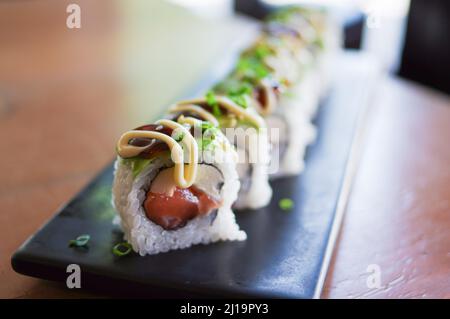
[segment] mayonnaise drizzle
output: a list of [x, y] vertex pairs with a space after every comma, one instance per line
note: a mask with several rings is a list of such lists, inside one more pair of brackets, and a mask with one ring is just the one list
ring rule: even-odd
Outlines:
[[161, 140], [167, 144], [171, 152], [171, 157], [174, 164], [174, 180], [176, 185], [181, 188], [187, 188], [193, 185], [196, 179], [198, 162], [198, 146], [196, 141], [189, 131], [182, 125], [173, 121], [164, 119], [156, 122], [156, 124], [166, 126], [183, 134], [182, 142], [185, 144], [189, 155], [189, 160], [186, 166], [184, 162], [184, 151], [180, 144], [171, 137], [162, 133], [153, 131], [135, 130], [128, 131], [121, 136], [117, 144], [117, 150], [120, 157], [127, 158], [136, 156], [150, 146], [134, 146], [129, 144], [129, 141], [134, 138], [148, 138]]
[[169, 113], [186, 112], [190, 112], [199, 115], [204, 120], [209, 122], [215, 126], [219, 126], [219, 124], [217, 120], [214, 116], [214, 115], [197, 105], [191, 104], [176, 104], [169, 108]]
[[192, 127], [199, 126], [201, 125], [203, 121], [196, 118], [190, 117], [185, 117], [184, 115], [180, 115], [177, 119], [177, 122], [181, 124], [187, 124], [191, 126]]
[[[228, 98], [223, 96], [216, 96], [216, 100], [219, 105], [224, 108], [231, 113], [235, 115], [238, 119], [242, 120], [245, 119], [254, 124], [259, 128], [265, 127], [265, 123], [263, 119], [257, 114], [253, 114], [249, 112], [249, 110], [243, 108], [238, 105]], [[195, 105], [203, 104], [207, 104], [206, 98], [199, 98], [197, 99], [193, 99], [184, 101], [177, 103], [178, 106]], [[210, 112], [207, 112], [213, 116]]]

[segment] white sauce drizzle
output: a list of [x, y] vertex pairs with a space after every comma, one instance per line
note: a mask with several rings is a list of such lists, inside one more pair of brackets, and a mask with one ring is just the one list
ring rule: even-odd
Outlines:
[[184, 159], [184, 151], [180, 144], [173, 138], [163, 133], [153, 131], [133, 130], [124, 133], [120, 138], [117, 144], [117, 150], [119, 155], [123, 158], [128, 158], [136, 156], [150, 146], [134, 146], [129, 144], [129, 141], [134, 138], [147, 138], [161, 140], [167, 144], [171, 152], [171, 158], [175, 165], [174, 168], [174, 180], [177, 186], [181, 188], [187, 188], [193, 185], [196, 178], [198, 166], [198, 146], [196, 141], [189, 131], [182, 125], [173, 121], [164, 119], [156, 122], [156, 124], [165, 126], [182, 133], [183, 137], [182, 141], [186, 147], [189, 155], [188, 163], [186, 166]]

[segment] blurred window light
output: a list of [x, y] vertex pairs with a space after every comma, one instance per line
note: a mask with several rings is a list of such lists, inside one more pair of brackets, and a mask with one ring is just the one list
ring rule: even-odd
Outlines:
[[393, 18], [398, 18], [405, 17], [409, 11], [410, 0], [394, 0], [396, 1], [388, 0], [359, 0], [359, 5], [363, 12], [367, 14], [375, 13], [380, 15], [384, 17]]
[[166, 0], [175, 4], [183, 7], [196, 14], [205, 18], [213, 19], [218, 18], [225, 18], [231, 16], [233, 13], [233, 0]]
[[[404, 42], [404, 37], [406, 26], [406, 20], [409, 10], [410, 0], [260, 0], [261, 3], [271, 6], [292, 5], [296, 4], [301, 5], [326, 7], [337, 16], [339, 15], [339, 10], [354, 9], [364, 13], [366, 17], [366, 22], [364, 26], [362, 41], [362, 49], [378, 58], [386, 70], [392, 72], [396, 72], [400, 63], [401, 54]], [[232, 16], [234, 0], [165, 0], [180, 6], [181, 6], [202, 17], [211, 19], [224, 18]]]
[[322, 6], [334, 10], [345, 8], [349, 9], [352, 8], [359, 10], [366, 16], [366, 22], [363, 30], [362, 45], [362, 49], [376, 57], [381, 63], [385, 70], [392, 72], [396, 72], [400, 64], [402, 49], [403, 49], [407, 18], [410, 4], [410, 0], [262, 0], [263, 3], [274, 6], [281, 5], [291, 5], [293, 4]]
[[266, 4], [275, 6], [280, 5], [280, 6], [285, 5], [293, 5], [297, 4], [300, 5], [323, 6], [329, 7], [342, 6], [352, 6], [358, 1], [354, 0], [264, 0], [260, 1]]
[[394, 1], [386, 0], [368, 0], [366, 1], [360, 1], [360, 8], [367, 15], [367, 20], [363, 32], [362, 49], [372, 54], [378, 58], [385, 70], [393, 73], [397, 72], [401, 61], [401, 56], [404, 44], [405, 33], [410, 3], [410, 0], [398, 0]]

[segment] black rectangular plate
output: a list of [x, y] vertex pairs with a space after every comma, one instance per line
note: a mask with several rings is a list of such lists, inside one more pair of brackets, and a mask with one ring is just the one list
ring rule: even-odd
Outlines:
[[[136, 296], [269, 297], [312, 298], [320, 287], [327, 261], [326, 255], [334, 243], [329, 239], [335, 220], [337, 203], [340, 196], [359, 111], [365, 102], [360, 92], [365, 91], [364, 71], [354, 67], [347, 56], [348, 63], [342, 63], [343, 72], [327, 99], [323, 102], [315, 122], [318, 128], [318, 139], [308, 150], [306, 158], [306, 169], [300, 176], [273, 181], [274, 195], [270, 205], [261, 210], [237, 212], [238, 224], [249, 234], [245, 242], [224, 242], [208, 245], [199, 245], [187, 249], [143, 257], [133, 254], [119, 258], [112, 254], [112, 247], [122, 240], [122, 232], [111, 223], [115, 213], [110, 203], [111, 199], [112, 167], [108, 167], [39, 231], [22, 245], [12, 258], [13, 268], [19, 273], [46, 279], [65, 281], [67, 276], [66, 267], [70, 264], [79, 264], [82, 271], [82, 287], [122, 296]], [[68, 248], [68, 241], [82, 234], [91, 234], [88, 250]], [[287, 212], [279, 209], [278, 201], [284, 197], [292, 198], [295, 203], [294, 210]]]

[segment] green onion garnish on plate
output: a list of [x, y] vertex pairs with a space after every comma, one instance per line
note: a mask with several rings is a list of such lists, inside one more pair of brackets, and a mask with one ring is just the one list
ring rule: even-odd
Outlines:
[[280, 209], [281, 209], [285, 211], [290, 211], [294, 207], [294, 203], [292, 199], [288, 198], [284, 198], [279, 201], [279, 205]]
[[115, 256], [121, 257], [129, 254], [132, 250], [132, 245], [127, 242], [121, 242], [123, 243], [119, 243], [114, 246], [112, 251]]
[[90, 239], [90, 235], [86, 234], [84, 234], [79, 236], [75, 239], [73, 239], [69, 241], [69, 247], [82, 247], [86, 246]]

